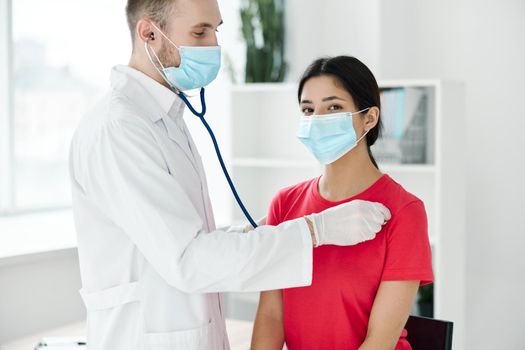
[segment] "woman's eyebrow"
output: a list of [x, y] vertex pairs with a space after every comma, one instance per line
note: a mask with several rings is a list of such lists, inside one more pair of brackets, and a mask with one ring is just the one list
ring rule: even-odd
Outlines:
[[328, 96], [330, 97], [326, 97], [322, 99], [322, 102], [325, 102], [334, 100], [338, 100], [345, 101], [345, 100], [339, 97], [335, 96]]
[[[330, 97], [326, 97], [321, 100], [323, 102], [331, 101], [334, 100], [338, 100], [345, 101], [344, 99], [336, 96], [328, 96]], [[303, 100], [300, 102], [306, 104], [308, 103], [310, 104], [314, 103], [310, 100], [305, 100], [307, 99]]]

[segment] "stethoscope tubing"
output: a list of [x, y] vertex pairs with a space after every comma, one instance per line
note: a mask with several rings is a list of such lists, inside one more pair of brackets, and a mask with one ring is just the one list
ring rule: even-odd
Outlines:
[[202, 110], [199, 114], [195, 109], [188, 100], [182, 91], [177, 94], [183, 101], [193, 114], [199, 118], [203, 124], [211, 138], [215, 151], [223, 172], [228, 183], [232, 193], [237, 203], [245, 216], [253, 228], [257, 228], [257, 225], [249, 213], [242, 201], [229, 174], [229, 173], [225, 164], [217, 141], [212, 129], [209, 125], [205, 118], [206, 110], [205, 93], [205, 89], [201, 87], [200, 94], [200, 98]]

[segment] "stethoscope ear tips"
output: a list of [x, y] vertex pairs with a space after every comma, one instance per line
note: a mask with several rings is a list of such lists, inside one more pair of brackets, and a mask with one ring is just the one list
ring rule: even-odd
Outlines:
[[154, 40], [155, 40], [154, 32], [151, 32], [149, 35], [149, 39], [153, 41]]

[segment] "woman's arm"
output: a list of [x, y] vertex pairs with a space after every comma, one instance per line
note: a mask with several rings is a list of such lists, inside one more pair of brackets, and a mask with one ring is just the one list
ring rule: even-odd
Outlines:
[[255, 321], [251, 347], [252, 350], [272, 350], [276, 349], [280, 350], [283, 348], [284, 340], [283, 307], [281, 290], [275, 290], [273, 291], [261, 292], [259, 304]]
[[416, 296], [420, 281], [385, 281], [380, 284], [372, 309], [366, 339], [358, 350], [394, 350], [397, 343], [408, 318], [411, 308]]

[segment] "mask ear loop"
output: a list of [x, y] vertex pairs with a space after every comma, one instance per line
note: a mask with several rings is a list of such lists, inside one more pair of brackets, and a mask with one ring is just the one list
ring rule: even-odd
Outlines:
[[368, 134], [371, 129], [369, 130], [368, 130], [356, 141], [356, 145]]
[[155, 59], [162, 69], [162, 70], [158, 68], [157, 64], [155, 62], [152, 57], [149, 49], [150, 49], [147, 41], [145, 41], [144, 48], [145, 46], [145, 51], [150, 61], [153, 65], [154, 67], [157, 71], [162, 77], [178, 95], [181, 91], [178, 88], [170, 83], [163, 71], [165, 68], [156, 53], [154, 49], [151, 48], [151, 52], [152, 50], [154, 57], [155, 55]]
[[[355, 144], [357, 145], [369, 132], [372, 129], [367, 130], [358, 140], [357, 140]], [[352, 115], [361, 113], [365, 111], [370, 109], [370, 107], [363, 109], [359, 111], [352, 113]]]
[[352, 116], [358, 114], [359, 114], [370, 109], [370, 107], [365, 108], [363, 109], [352, 113], [352, 112], [350, 113]]
[[180, 51], [180, 47], [171, 41], [163, 32], [163, 31], [158, 28], [154, 23], [150, 22], [153, 27], [156, 28], [163, 37], [174, 46]]

